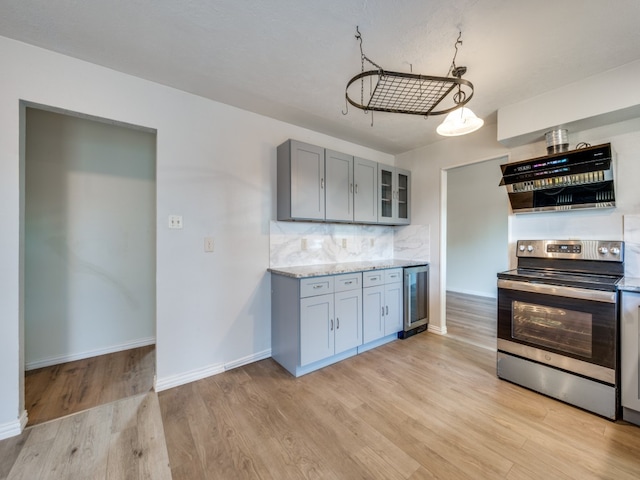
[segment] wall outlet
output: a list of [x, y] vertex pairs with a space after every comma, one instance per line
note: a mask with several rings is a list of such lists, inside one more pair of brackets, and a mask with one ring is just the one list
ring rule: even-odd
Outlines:
[[374, 247], [375, 243], [375, 239], [373, 238], [374, 237], [370, 238], [370, 247]]
[[171, 229], [182, 229], [183, 227], [183, 220], [181, 215], [169, 215], [168, 222], [168, 227]]
[[308, 247], [308, 243], [306, 238], [302, 238], [301, 241], [301, 250], [306, 251]]
[[204, 240], [204, 251], [208, 253], [214, 252], [214, 238], [212, 237], [205, 237]]
[[342, 240], [342, 248], [347, 248], [347, 240], [348, 239], [344, 238]]

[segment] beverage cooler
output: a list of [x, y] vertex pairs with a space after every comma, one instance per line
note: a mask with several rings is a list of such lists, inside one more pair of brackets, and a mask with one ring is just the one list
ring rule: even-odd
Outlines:
[[428, 326], [428, 317], [429, 303], [428, 299], [429, 289], [429, 265], [417, 266], [404, 268], [404, 312], [403, 331], [398, 333], [398, 337], [403, 339], [426, 330]]

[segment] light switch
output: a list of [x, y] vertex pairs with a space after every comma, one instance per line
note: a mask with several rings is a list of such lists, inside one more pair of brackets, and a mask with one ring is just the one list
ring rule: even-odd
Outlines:
[[182, 229], [183, 227], [183, 220], [181, 215], [169, 215], [168, 223], [168, 227], [171, 229]]
[[214, 252], [214, 238], [212, 237], [205, 237], [204, 240], [204, 251], [208, 253]]
[[308, 247], [308, 243], [306, 238], [302, 238], [301, 241], [301, 250], [306, 251]]
[[348, 239], [344, 238], [342, 240], [342, 248], [347, 248], [347, 240]]

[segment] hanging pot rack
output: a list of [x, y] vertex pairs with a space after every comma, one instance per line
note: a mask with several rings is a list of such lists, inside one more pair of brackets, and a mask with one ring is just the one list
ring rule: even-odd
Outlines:
[[[356, 37], [360, 42], [362, 66], [362, 72], [350, 79], [345, 90], [345, 97], [347, 102], [355, 107], [366, 111], [376, 111], [427, 116], [447, 114], [467, 104], [473, 96], [474, 88], [472, 83], [460, 77], [467, 71], [466, 67], [454, 65], [459, 43], [462, 44], [460, 33], [455, 45], [455, 52], [449, 72], [452, 76], [433, 76], [390, 71], [382, 68], [363, 54], [362, 39], [358, 27], [356, 27]], [[349, 94], [349, 88], [360, 80], [360, 101], [355, 100]], [[364, 71], [364, 61], [376, 66], [375, 70]], [[369, 98], [365, 98], [365, 79], [369, 79]]]

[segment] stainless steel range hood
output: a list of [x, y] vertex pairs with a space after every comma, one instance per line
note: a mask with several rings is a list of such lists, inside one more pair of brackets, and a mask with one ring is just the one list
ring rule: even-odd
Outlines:
[[574, 209], [599, 208], [615, 208], [614, 171], [614, 161], [609, 143], [597, 146], [579, 149], [518, 162], [501, 165], [503, 178], [499, 184], [506, 186], [513, 213], [524, 213], [550, 211], [564, 211]]

